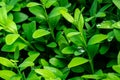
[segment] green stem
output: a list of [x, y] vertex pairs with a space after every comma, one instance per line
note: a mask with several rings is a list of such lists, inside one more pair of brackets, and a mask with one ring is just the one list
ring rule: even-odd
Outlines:
[[94, 73], [94, 67], [93, 60], [88, 50], [87, 51], [87, 47], [84, 47], [84, 48], [86, 51], [88, 55], [90, 65], [91, 69], [91, 72]]
[[35, 51], [36, 51], [34, 47], [26, 40], [21, 36], [20, 35], [20, 39], [26, 43], [29, 47]]

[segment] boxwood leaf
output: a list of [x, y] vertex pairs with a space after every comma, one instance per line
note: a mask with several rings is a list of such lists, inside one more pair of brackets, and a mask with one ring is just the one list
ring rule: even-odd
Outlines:
[[103, 34], [95, 34], [94, 36], [89, 39], [88, 44], [88, 45], [92, 45], [98, 43], [99, 43], [104, 40], [108, 38], [108, 36]]
[[29, 23], [25, 23], [22, 25], [23, 31], [24, 29], [24, 34], [28, 41], [32, 41], [33, 40], [32, 35], [33, 33], [36, 29], [36, 23], [37, 22], [33, 21]]
[[103, 77], [98, 75], [97, 75], [93, 74], [95, 75], [83, 75], [82, 78], [89, 79], [101, 79]]
[[30, 7], [29, 10], [31, 13], [40, 18], [43, 20], [45, 20], [46, 19], [45, 14], [46, 14], [44, 9], [42, 8], [44, 7], [38, 6], [32, 6], [34, 7]]
[[35, 6], [40, 5], [39, 3], [35, 2], [29, 2], [27, 5], [27, 7], [31, 7]]
[[19, 36], [19, 34], [8, 34], [5, 38], [6, 44], [9, 45], [13, 44], [18, 38]]
[[32, 38], [37, 38], [50, 34], [50, 32], [46, 30], [42, 29], [39, 29], [35, 31], [32, 36], [34, 37]]
[[15, 41], [12, 45], [9, 45], [5, 44], [1, 49], [2, 51], [7, 52], [14, 52], [17, 46], [19, 47], [19, 51], [20, 50], [26, 47], [27, 45], [21, 41], [19, 40]]
[[46, 9], [47, 8], [49, 8], [58, 0], [47, 0], [45, 4]]
[[74, 57], [70, 62], [68, 65], [68, 68], [71, 68], [76, 66], [81, 65], [88, 62], [88, 59], [81, 57]]
[[116, 22], [112, 25], [113, 28], [120, 29], [120, 21]]
[[[77, 8], [78, 9], [75, 9], [74, 17], [75, 21], [75, 25], [78, 25], [76, 26], [78, 30], [82, 32], [84, 25], [84, 19], [81, 11]], [[84, 8], [83, 7], [83, 9], [84, 9]]]
[[22, 76], [18, 74], [13, 76], [9, 79], [12, 80], [21, 80]]
[[62, 78], [63, 77], [63, 73], [58, 69], [53, 67], [45, 66], [44, 65], [44, 69], [50, 70], [52, 72], [58, 77]]
[[47, 69], [35, 69], [35, 72], [43, 76], [44, 78], [49, 79], [51, 78], [54, 79], [56, 78], [55, 74], [51, 71]]
[[120, 5], [118, 4], [120, 4], [120, 0], [112, 0], [113, 2], [117, 7], [118, 8], [120, 9]]
[[114, 29], [114, 31], [113, 29], [115, 37], [117, 40], [118, 41], [120, 42], [120, 35], [118, 35], [120, 32], [120, 30], [118, 29]]
[[64, 48], [63, 47], [62, 52], [64, 54], [74, 54], [74, 50], [75, 51], [72, 47], [69, 46]]
[[54, 42], [50, 42], [52, 43], [47, 44], [47, 47], [54, 48], [58, 45]]
[[114, 68], [112, 69], [118, 73], [120, 73], [120, 65], [115, 65], [111, 67]]
[[113, 21], [103, 21], [102, 23], [97, 25], [97, 28], [104, 29], [113, 29], [113, 26], [112, 28]]
[[68, 39], [69, 38], [76, 35], [80, 35], [80, 32], [71, 32], [67, 34]]
[[0, 70], [0, 77], [5, 80], [10, 80], [11, 77], [15, 75], [16, 75], [16, 73], [10, 70]]
[[20, 12], [16, 12], [12, 15], [14, 16], [14, 20], [17, 24], [18, 23], [25, 21], [28, 17], [25, 13]]
[[62, 15], [68, 22], [73, 23], [74, 23], [74, 19], [67, 11], [63, 10], [60, 11], [60, 12]]
[[7, 67], [15, 67], [15, 66], [9, 59], [2, 57], [0, 57], [0, 64], [1, 64]]
[[65, 66], [65, 63], [62, 61], [54, 57], [49, 60], [49, 61], [52, 65], [56, 67], [61, 68]]
[[117, 57], [117, 62], [119, 66], [120, 64], [120, 50]]

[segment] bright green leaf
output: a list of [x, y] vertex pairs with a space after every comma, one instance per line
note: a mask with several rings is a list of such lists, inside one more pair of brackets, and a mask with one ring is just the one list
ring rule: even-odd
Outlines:
[[42, 29], [39, 29], [35, 31], [32, 36], [34, 37], [32, 38], [37, 38], [50, 34], [50, 32], [46, 30]]
[[102, 23], [97, 25], [97, 28], [104, 29], [113, 29], [113, 26], [112, 28], [113, 21], [103, 21]]
[[47, 0], [45, 4], [46, 9], [47, 8], [49, 8], [58, 0]]
[[117, 7], [118, 8], [120, 9], [120, 0], [112, 0], [113, 2]]
[[70, 46], [63, 48], [62, 51], [63, 54], [73, 54], [74, 53], [74, 49], [71, 47]]
[[54, 48], [58, 45], [54, 42], [50, 42], [52, 43], [47, 44], [47, 47]]
[[69, 13], [64, 10], [61, 10], [60, 12], [65, 19], [69, 22], [73, 24], [74, 23], [74, 19]]
[[113, 28], [120, 29], [120, 21], [119, 21], [117, 22], [116, 22], [113, 24], [112, 25]]
[[120, 32], [120, 30], [118, 29], [114, 29], [114, 31], [113, 29], [116, 40], [120, 42], [120, 35], [118, 35]]
[[0, 57], [0, 64], [1, 64], [7, 67], [15, 67], [15, 66], [9, 59], [2, 57]]
[[63, 77], [63, 73], [58, 69], [53, 67], [45, 66], [44, 65], [44, 69], [50, 70], [52, 72], [58, 77], [62, 78]]
[[95, 75], [83, 75], [82, 78], [89, 79], [101, 79], [102, 77], [103, 76]]
[[81, 65], [88, 62], [88, 59], [81, 57], [74, 57], [70, 62], [68, 65], [68, 68], [71, 68], [76, 66]]
[[42, 66], [49, 66], [49, 63], [44, 59], [40, 59], [40, 64], [42, 64]]
[[111, 67], [114, 68], [112, 69], [118, 73], [120, 73], [120, 65], [115, 65]]
[[27, 7], [31, 7], [36, 6], [41, 4], [34, 2], [29, 2], [27, 5]]
[[108, 38], [108, 36], [103, 34], [97, 34], [93, 36], [89, 39], [88, 44], [89, 45], [91, 45], [99, 43], [104, 40]]
[[98, 12], [96, 15], [96, 17], [105, 17], [106, 16], [105, 12]]
[[35, 69], [35, 72], [41, 75], [45, 78], [50, 79], [50, 78], [55, 79], [56, 78], [55, 74], [51, 71], [47, 69]]
[[117, 62], [119, 66], [120, 64], [120, 50], [117, 57]]
[[[84, 25], [84, 19], [81, 11], [77, 8], [78, 9], [75, 9], [74, 17], [75, 21], [75, 24], [78, 30], [82, 32]], [[84, 8], [83, 7], [83, 9], [84, 9]]]
[[26, 47], [27, 45], [23, 42], [18, 40], [11, 45], [7, 45], [5, 44], [1, 49], [2, 51], [7, 52], [14, 52], [17, 46], [19, 47], [19, 51], [20, 50]]
[[16, 73], [10, 70], [0, 70], [0, 77], [5, 80], [10, 80], [11, 77], [15, 75], [16, 75]]
[[21, 80], [22, 76], [18, 74], [13, 76], [9, 79], [12, 80]]
[[69, 38], [76, 35], [80, 35], [80, 32], [71, 32], [67, 34], [68, 39]]
[[9, 45], [13, 44], [18, 38], [19, 36], [19, 34], [8, 34], [5, 38], [6, 44]]
[[62, 61], [54, 57], [49, 60], [49, 61], [52, 65], [56, 67], [61, 68], [65, 66], [65, 63]]

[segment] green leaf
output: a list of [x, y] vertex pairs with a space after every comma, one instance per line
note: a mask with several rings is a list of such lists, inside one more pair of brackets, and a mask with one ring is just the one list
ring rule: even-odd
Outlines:
[[38, 6], [32, 6], [34, 7], [30, 7], [29, 10], [31, 13], [43, 20], [47, 19], [46, 18], [45, 14], [46, 14], [44, 9], [42, 8], [44, 7]]
[[28, 67], [34, 66], [34, 63], [30, 61], [25, 61], [19, 65], [20, 69], [20, 71], [21, 71], [27, 68]]
[[17, 60], [19, 60], [17, 59], [21, 56], [20, 55], [19, 47], [17, 46], [14, 53], [14, 59]]
[[80, 73], [84, 72], [84, 68], [81, 66], [74, 66], [76, 67], [72, 67], [71, 70], [71, 71], [76, 73]]
[[82, 78], [89, 79], [100, 79], [104, 77], [97, 75], [96, 75], [83, 75]]
[[12, 80], [21, 80], [22, 76], [18, 74], [13, 76], [9, 79]]
[[119, 66], [120, 64], [120, 50], [117, 57], [117, 62]]
[[41, 5], [39, 3], [35, 2], [29, 2], [27, 5], [27, 7], [31, 7]]
[[12, 15], [14, 16], [14, 21], [17, 23], [23, 22], [23, 21], [27, 20], [28, 17], [29, 16], [24, 13], [20, 12], [16, 12]]
[[36, 73], [34, 73], [36, 72], [32, 70], [29, 74], [27, 78], [27, 80], [41, 80], [41, 77], [38, 77]]
[[105, 45], [101, 46], [101, 47], [99, 51], [100, 51], [100, 55], [101, 53], [102, 55], [106, 53], [109, 49], [109, 46]]
[[36, 29], [36, 22], [33, 21], [29, 23], [25, 23], [22, 25], [23, 31], [24, 29], [24, 34], [28, 41], [32, 41], [33, 40], [32, 35], [33, 33]]
[[16, 75], [16, 73], [10, 70], [0, 70], [0, 77], [5, 80], [10, 80], [11, 77], [15, 75]]
[[30, 51], [28, 54], [29, 54], [29, 57], [24, 60], [19, 66], [21, 71], [27, 68], [27, 67], [34, 66], [33, 60], [34, 62], [36, 58], [40, 55], [39, 52]]
[[110, 80], [120, 80], [120, 78], [116, 75], [112, 73], [108, 73], [107, 78]]
[[70, 62], [68, 65], [68, 68], [71, 68], [76, 66], [81, 65], [88, 62], [88, 59], [81, 57], [74, 57]]
[[105, 17], [106, 16], [105, 12], [98, 12], [96, 15], [96, 17]]
[[58, 69], [53, 67], [45, 66], [44, 65], [44, 69], [50, 70], [52, 72], [58, 77], [60, 77], [62, 80], [63, 76], [63, 73]]
[[120, 74], [120, 65], [115, 65], [111, 67], [113, 68], [113, 70]]
[[34, 37], [32, 38], [37, 38], [50, 34], [50, 32], [46, 30], [42, 29], [39, 29], [35, 31], [32, 36]]
[[6, 44], [9, 45], [13, 44], [18, 38], [19, 36], [19, 34], [8, 34], [5, 38]]
[[9, 59], [2, 57], [0, 57], [0, 64], [1, 64], [7, 67], [15, 67], [15, 66]]
[[120, 21], [116, 22], [112, 25], [113, 28], [120, 29]]
[[27, 45], [21, 41], [19, 40], [18, 40], [11, 45], [9, 45], [5, 44], [1, 49], [2, 51], [7, 52], [14, 52], [17, 46], [19, 47], [19, 51], [20, 50], [26, 47]]
[[69, 22], [73, 24], [74, 23], [74, 19], [67, 11], [63, 10], [60, 11], [60, 12], [65, 19]]
[[113, 2], [117, 7], [118, 8], [120, 9], [120, 5], [118, 4], [120, 4], [120, 0], [112, 0]]
[[57, 0], [47, 0], [45, 4], [44, 4], [46, 8], [50, 8], [56, 1], [57, 3]]
[[47, 44], [47, 47], [54, 48], [58, 45], [54, 42], [50, 42], [52, 43]]
[[67, 9], [63, 7], [56, 7], [54, 8], [53, 8], [48, 17], [51, 18], [58, 16], [62, 13], [59, 12], [62, 10], [67, 11]]
[[49, 66], [49, 63], [44, 59], [40, 59], [40, 64], [42, 64], [42, 66]]
[[75, 49], [74, 51], [73, 47], [68, 46], [68, 47], [63, 48], [62, 51], [63, 54], [74, 54]]
[[67, 34], [68, 39], [69, 38], [72, 37], [76, 35], [80, 35], [80, 32], [71, 32]]
[[65, 65], [66, 64], [62, 61], [54, 57], [50, 59], [49, 62], [50, 63], [54, 66], [60, 68], [64, 67]]
[[47, 69], [35, 69], [35, 72], [43, 76], [44, 78], [49, 79], [51, 78], [54, 79], [56, 78], [55, 74], [51, 71]]
[[49, 0], [39, 0], [43, 3], [41, 4], [44, 4]]
[[108, 38], [108, 36], [103, 34], [97, 34], [93, 36], [89, 39], [88, 44], [89, 45], [91, 45], [99, 43], [104, 40]]
[[116, 40], [120, 42], [120, 35], [118, 35], [120, 32], [120, 30], [118, 29], [114, 29], [114, 31], [113, 29]]
[[113, 26], [113, 21], [103, 21], [102, 23], [97, 25], [97, 28], [104, 29], [113, 29], [112, 24]]
[[[81, 11], [77, 8], [78, 9], [75, 9], [74, 17], [75, 21], [75, 24], [78, 30], [82, 32], [84, 25], [84, 19]], [[84, 9], [84, 8], [83, 7], [83, 9]]]

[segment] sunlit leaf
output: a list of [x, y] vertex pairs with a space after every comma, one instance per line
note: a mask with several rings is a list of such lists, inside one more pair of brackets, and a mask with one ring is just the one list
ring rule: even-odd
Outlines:
[[46, 30], [42, 29], [39, 29], [35, 31], [32, 36], [34, 37], [32, 38], [37, 38], [50, 34], [50, 32]]
[[0, 57], [0, 64], [1, 64], [7, 67], [15, 67], [15, 66], [9, 59], [2, 57]]
[[88, 62], [88, 59], [81, 57], [74, 57], [70, 62], [68, 65], [68, 68], [71, 68], [76, 66], [81, 65]]
[[108, 38], [108, 36], [103, 34], [97, 34], [95, 35], [89, 39], [88, 44], [89, 45], [91, 45], [99, 43], [104, 40]]
[[13, 44], [17, 39], [19, 36], [19, 34], [8, 34], [5, 38], [6, 44], [9, 45]]

